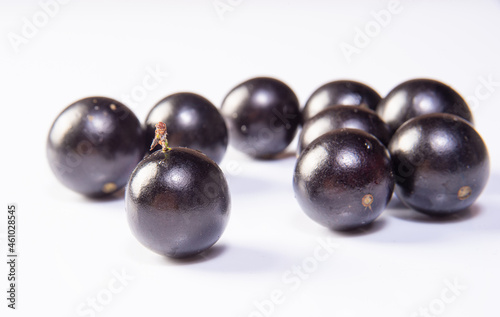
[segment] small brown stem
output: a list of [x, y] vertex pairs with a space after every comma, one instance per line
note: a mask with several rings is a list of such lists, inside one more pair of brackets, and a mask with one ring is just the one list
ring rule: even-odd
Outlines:
[[153, 150], [159, 143], [162, 147], [162, 152], [166, 152], [172, 149], [168, 146], [167, 134], [168, 136], [166, 124], [162, 122], [158, 122], [155, 126], [156, 128], [155, 133], [155, 137], [151, 145], [150, 150], [150, 151]]

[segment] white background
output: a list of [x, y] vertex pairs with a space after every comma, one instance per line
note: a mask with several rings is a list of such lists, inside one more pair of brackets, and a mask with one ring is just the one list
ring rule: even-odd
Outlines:
[[[0, 305], [1, 316], [94, 316], [418, 316], [420, 307], [440, 316], [497, 316], [500, 279], [500, 149], [498, 140], [500, 107], [500, 1], [403, 1], [382, 27], [371, 13], [387, 9], [389, 1], [228, 1], [231, 11], [217, 12], [213, 0], [193, 1], [74, 1], [51, 8], [56, 11], [46, 22], [38, 1], [2, 1], [0, 11], [1, 202], [0, 231]], [[434, 221], [403, 208], [395, 199], [372, 227], [350, 235], [332, 232], [307, 219], [296, 202], [291, 184], [295, 157], [269, 162], [253, 161], [231, 149], [221, 165], [226, 172], [232, 196], [232, 210], [228, 228], [212, 252], [190, 261], [173, 261], [157, 255], [142, 247], [131, 234], [126, 221], [123, 199], [92, 201], [66, 189], [53, 177], [45, 157], [46, 135], [57, 114], [74, 100], [98, 94], [122, 100], [140, 89], [148, 70], [157, 68], [166, 74], [154, 89], [128, 103], [142, 121], [155, 102], [173, 92], [190, 91], [202, 94], [218, 106], [227, 92], [238, 83], [258, 75], [274, 76], [288, 83], [303, 103], [319, 85], [335, 79], [353, 79], [367, 83], [383, 95], [400, 82], [414, 77], [431, 77], [448, 83], [472, 103], [477, 128], [489, 147], [492, 169], [488, 187], [468, 213], [447, 221]], [[18, 268], [19, 277], [18, 311], [7, 310], [6, 221], [7, 203], [17, 202], [19, 211]], [[352, 45], [357, 32], [371, 27], [369, 41], [347, 60], [340, 48], [342, 42]], [[335, 250], [315, 266], [310, 257], [328, 238], [335, 242]], [[34, 17], [39, 25], [22, 44], [13, 46], [10, 39], [22, 33]], [[301, 278], [289, 271], [304, 265], [311, 272]], [[123, 271], [134, 279], [119, 283], [114, 276]], [[281, 291], [280, 302], [271, 307], [269, 300]], [[97, 298], [98, 309], [90, 310], [88, 299]], [[448, 283], [460, 283], [461, 290], [449, 289]], [[265, 313], [259, 312], [258, 306], [265, 305]], [[489, 79], [497, 85], [484, 85]]]

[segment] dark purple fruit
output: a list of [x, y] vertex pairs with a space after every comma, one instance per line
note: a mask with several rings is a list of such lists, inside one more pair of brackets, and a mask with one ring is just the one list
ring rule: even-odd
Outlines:
[[[203, 97], [197, 94], [184, 92], [171, 95], [163, 99], [154, 106], [149, 113], [146, 119], [146, 144], [155, 137], [155, 124], [158, 122], [164, 122], [168, 130], [168, 138], [170, 146], [179, 147], [186, 147], [201, 151], [217, 163], [221, 162], [227, 149], [228, 141], [228, 132], [223, 118], [216, 107], [209, 101]], [[149, 147], [149, 143], [144, 145]]]
[[468, 122], [454, 115], [446, 114], [431, 114], [412, 119], [401, 126], [394, 135], [390, 143], [389, 148], [392, 157], [396, 182], [396, 192], [399, 199], [408, 206], [416, 210], [429, 215], [448, 215], [462, 210], [470, 206], [478, 197], [486, 185], [489, 174], [489, 158], [487, 149], [481, 137]]
[[284, 83], [272, 78], [254, 78], [242, 83], [230, 91], [224, 100], [221, 109], [229, 128], [231, 145], [246, 154], [257, 158], [270, 158], [284, 151], [294, 138], [301, 119], [298, 100], [293, 91]]
[[359, 82], [347, 80], [336, 81], [330, 82], [320, 87], [311, 95], [306, 103], [302, 112], [303, 122], [304, 123], [321, 111], [331, 106], [339, 105], [356, 106], [361, 106], [370, 109], [375, 110], [377, 105], [381, 99], [380, 95], [370, 87]]
[[391, 135], [390, 128], [378, 116], [374, 111], [360, 107], [344, 106], [333, 106], [322, 111], [307, 121], [304, 125], [299, 138], [298, 154], [299, 154], [313, 141], [322, 135], [328, 132], [343, 128], [359, 129], [369, 133], [375, 136], [385, 145], [389, 143]]
[[382, 99], [377, 108], [377, 114], [391, 127], [392, 133], [405, 122], [412, 118], [422, 115], [433, 113], [448, 113], [457, 115], [472, 123], [473, 119], [472, 114], [467, 104], [464, 100], [455, 90], [441, 82], [429, 79], [414, 79], [402, 83], [390, 91], [388, 95]]
[[144, 134], [140, 123], [131, 110], [121, 103], [113, 99], [102, 97], [90, 97], [75, 102], [60, 113], [54, 122], [49, 133], [47, 143], [47, 156], [49, 164], [57, 178], [66, 186], [74, 191], [90, 197], [100, 197], [112, 194], [125, 186], [131, 173], [144, 154]]
[[360, 130], [352, 129], [340, 129], [325, 134], [314, 141], [301, 153], [296, 164], [293, 185], [297, 200], [305, 213], [312, 219], [322, 225], [337, 230], [345, 230], [354, 229], [371, 223], [382, 213], [391, 198], [394, 186], [394, 182], [389, 154], [383, 144], [372, 135]]
[[146, 247], [159, 254], [175, 258], [181, 258], [195, 255], [208, 249], [219, 240], [226, 226], [230, 210], [230, 195], [224, 175], [216, 163], [203, 154], [193, 149], [177, 147], [163, 152], [159, 150], [144, 158], [137, 166], [133, 172], [126, 188], [125, 201], [129, 225], [136, 238]]

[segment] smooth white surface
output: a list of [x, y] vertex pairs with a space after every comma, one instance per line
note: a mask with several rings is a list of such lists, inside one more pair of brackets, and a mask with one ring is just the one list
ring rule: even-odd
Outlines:
[[[369, 13], [387, 8], [389, 1], [220, 1], [234, 4], [221, 20], [211, 1], [72, 1], [64, 5], [17, 53], [9, 41], [9, 32], [21, 34], [24, 18], [31, 19], [41, 10], [36, 1], [2, 1], [0, 5], [0, 50], [1, 154], [0, 251], [3, 264], [6, 252], [6, 204], [16, 202], [19, 209], [19, 276], [18, 311], [6, 309], [7, 265], [0, 265], [0, 309], [2, 316], [92, 316], [86, 301], [95, 296], [107, 303], [91, 311], [100, 316], [419, 316], [419, 308], [432, 306], [429, 315], [452, 316], [497, 316], [500, 279], [500, 150], [498, 141], [500, 84], [485, 87], [484, 80], [500, 81], [500, 1], [410, 1], [400, 3], [401, 9], [348, 64], [340, 48], [341, 42], [352, 43], [356, 32], [377, 20]], [[154, 68], [168, 74], [140, 101], [129, 105], [142, 121], [158, 99], [180, 90], [200, 93], [219, 106], [226, 93], [239, 82], [258, 75], [274, 76], [290, 84], [303, 104], [316, 87], [334, 79], [355, 79], [371, 85], [383, 95], [403, 80], [426, 76], [447, 82], [470, 101], [475, 97], [474, 112], [477, 128], [489, 147], [493, 167], [488, 187], [468, 215], [448, 222], [433, 221], [407, 210], [394, 201], [372, 228], [355, 234], [337, 234], [315, 224], [304, 215], [295, 200], [292, 188], [294, 157], [269, 162], [253, 161], [231, 149], [222, 163], [232, 192], [232, 214], [227, 230], [218, 244], [206, 256], [187, 262], [172, 261], [156, 255], [140, 245], [130, 233], [126, 220], [123, 200], [93, 202], [67, 190], [53, 176], [45, 159], [45, 141], [50, 125], [60, 111], [75, 100], [92, 95], [103, 95], [122, 100], [143, 84], [144, 77]], [[456, 280], [468, 289], [453, 292], [447, 283]], [[115, 276], [124, 270], [134, 279], [119, 283]], [[321, 249], [330, 239], [335, 242], [333, 254]], [[294, 273], [294, 266], [312, 271], [307, 275]], [[265, 305], [266, 313], [259, 312], [258, 305]], [[321, 258], [320, 263], [311, 260], [315, 254]], [[268, 300], [279, 302], [271, 308]]]

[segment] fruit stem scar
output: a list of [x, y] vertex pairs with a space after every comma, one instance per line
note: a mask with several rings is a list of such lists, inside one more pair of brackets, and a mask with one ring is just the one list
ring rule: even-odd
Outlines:
[[472, 193], [472, 191], [471, 187], [467, 186], [463, 186], [458, 190], [457, 197], [460, 200], [464, 200], [470, 197]]
[[116, 190], [117, 188], [116, 184], [112, 182], [107, 182], [109, 183], [104, 184], [102, 188], [102, 191], [105, 193], [110, 193]]
[[372, 210], [371, 205], [372, 204], [374, 199], [372, 195], [370, 194], [366, 194], [362, 199], [362, 204], [365, 208], [370, 208], [370, 210]]
[[162, 147], [162, 152], [166, 152], [171, 150], [171, 149], [168, 145], [167, 134], [168, 136], [166, 124], [162, 122], [158, 122], [155, 126], [156, 127], [155, 134], [155, 138], [154, 138], [150, 148], [150, 151], [152, 151], [156, 145], [160, 144]]

